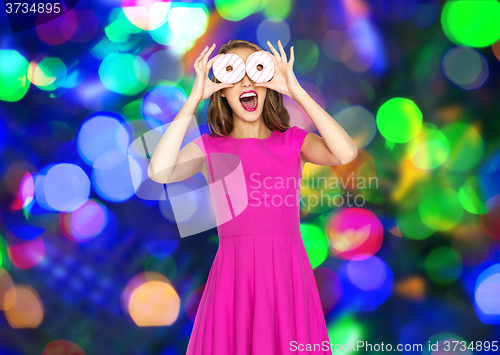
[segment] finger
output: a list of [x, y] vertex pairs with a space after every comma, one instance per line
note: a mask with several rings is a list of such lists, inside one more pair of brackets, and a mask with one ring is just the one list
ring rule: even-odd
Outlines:
[[294, 61], [294, 47], [292, 46], [290, 50], [290, 59], [289, 64], [292, 65], [293, 65]]
[[205, 75], [208, 76], [210, 70], [212, 66], [214, 61], [222, 54], [219, 54], [214, 57], [210, 59], [206, 65], [207, 66], [204, 66]]
[[274, 62], [276, 63], [276, 61], [275, 56], [270, 52], [268, 51], [264, 51], [267, 53], [271, 56]]
[[272, 53], [268, 51], [263, 51], [265, 52], [269, 54], [269, 55], [272, 59], [274, 64], [274, 68], [276, 68], [277, 67], [277, 63], [275, 58], [273, 54]]
[[275, 68], [276, 71], [277, 63], [275, 57], [268, 52], [271, 56], [273, 60]]
[[205, 52], [208, 48], [208, 46], [205, 47], [205, 48], [196, 59], [194, 63], [194, 65], [198, 65], [196, 64], [202, 59]]
[[219, 54], [209, 60], [207, 64], [207, 71], [209, 71], [212, 66], [214, 61], [220, 56], [224, 54], [222, 53], [220, 54]]
[[205, 54], [203, 58], [203, 62], [206, 66], [207, 63], [207, 60], [211, 53], [215, 48], [215, 42], [210, 48], [210, 50]]
[[197, 58], [197, 60], [203, 57], [204, 53], [208, 50], [208, 46], [207, 45], [199, 55]]
[[283, 47], [280, 40], [278, 40], [279, 49], [281, 54], [281, 58], [284, 63], [288, 62], [287, 61], [287, 57]]
[[202, 51], [201, 52], [199, 56], [195, 58], [197, 59], [194, 60], [194, 65], [196, 65], [200, 60], [203, 56], [203, 54], [207, 49], [207, 47], [204, 47], [206, 48]]
[[218, 55], [214, 57], [209, 60], [207, 64], [207, 68], [208, 70], [210, 69], [212, 65], [215, 60], [219, 55]]
[[256, 88], [257, 87], [260, 87], [271, 88], [270, 82], [265, 82], [263, 83], [255, 83]]
[[207, 46], [206, 48], [197, 60], [200, 64], [200, 68], [201, 67], [203, 66], [201, 65], [206, 63], [206, 56], [208, 52], [209, 54], [209, 49], [212, 48]]
[[220, 87], [232, 87], [236, 84], [232, 83], [226, 83], [221, 82], [217, 83], [214, 83], [215, 86]]
[[217, 91], [221, 90], [225, 88], [229, 88], [234, 87], [234, 84], [226, 83], [216, 83], [214, 84], [215, 88], [215, 91]]
[[267, 41], [268, 45], [276, 58], [276, 62], [281, 62], [281, 59], [279, 54], [273, 46], [269, 40]]

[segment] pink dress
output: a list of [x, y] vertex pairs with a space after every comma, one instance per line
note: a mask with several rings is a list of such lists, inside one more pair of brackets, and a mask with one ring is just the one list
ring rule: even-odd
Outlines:
[[213, 167], [216, 153], [230, 153], [239, 158], [245, 179], [239, 179], [246, 189], [237, 189], [248, 198], [245, 208], [238, 215], [238, 202], [229, 198], [233, 218], [217, 227], [219, 234], [219, 247], [212, 265], [197, 311], [186, 355], [270, 355], [293, 354], [333, 354], [329, 348], [329, 338], [317, 285], [300, 233], [299, 199], [302, 174], [300, 150], [307, 131], [294, 126], [283, 132], [275, 131], [266, 139], [249, 138], [215, 137], [205, 134], [194, 140], [207, 158], [207, 170], [211, 181], [217, 181]]

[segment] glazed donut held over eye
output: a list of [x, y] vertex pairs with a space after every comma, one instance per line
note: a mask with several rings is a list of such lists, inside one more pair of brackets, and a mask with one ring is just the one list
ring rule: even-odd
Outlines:
[[246, 65], [246, 71], [249, 78], [253, 81], [257, 83], [261, 83], [266, 82], [272, 79], [274, 75], [275, 69], [274, 63], [273, 59], [269, 53], [263, 51], [259, 51], [252, 54], [247, 58]]
[[244, 77], [245, 73], [245, 64], [242, 58], [235, 54], [228, 53], [230, 54], [225, 54], [216, 59], [213, 64], [213, 71], [214, 75], [220, 82], [225, 83], [235, 83], [239, 81]]

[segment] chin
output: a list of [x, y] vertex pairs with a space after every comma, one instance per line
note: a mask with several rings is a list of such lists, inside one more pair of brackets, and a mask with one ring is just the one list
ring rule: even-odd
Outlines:
[[257, 110], [253, 112], [246, 112], [246, 111], [241, 114], [240, 117], [243, 121], [249, 122], [253, 122], [257, 120], [262, 114], [262, 110]]
[[244, 117], [240, 117], [242, 121], [249, 122], [254, 122], [258, 120], [260, 116], [260, 115], [253, 115], [249, 117], [242, 116]]

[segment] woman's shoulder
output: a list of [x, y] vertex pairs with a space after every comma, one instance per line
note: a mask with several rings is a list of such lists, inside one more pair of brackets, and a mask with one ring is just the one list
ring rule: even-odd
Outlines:
[[208, 147], [216, 145], [217, 143], [225, 141], [228, 138], [222, 136], [214, 135], [212, 136], [211, 134], [203, 133], [202, 135], [194, 139], [192, 142], [198, 145], [202, 151], [204, 155], [207, 155], [206, 151]]
[[290, 126], [288, 129], [283, 132], [282, 132], [286, 138], [295, 143], [299, 148], [300, 149], [302, 145], [303, 141], [309, 132], [306, 130], [297, 126]]
[[206, 145], [207, 137], [208, 135], [205, 133], [200, 136], [192, 140], [192, 143], [195, 143], [201, 150], [205, 156], [207, 155], [205, 145]]
[[217, 135], [212, 135], [208, 133], [203, 133], [202, 135], [197, 138], [193, 140], [193, 141], [197, 140], [205, 142], [216, 140], [224, 139], [228, 137], [225, 137]]

